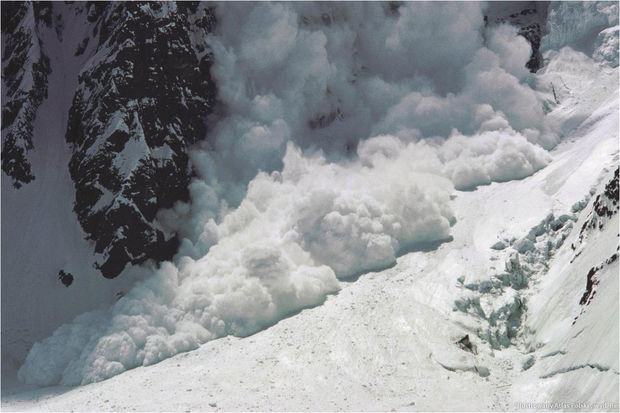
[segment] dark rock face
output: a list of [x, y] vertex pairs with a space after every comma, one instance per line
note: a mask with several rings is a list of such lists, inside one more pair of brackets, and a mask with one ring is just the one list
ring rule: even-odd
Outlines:
[[[46, 36], [56, 36], [63, 47], [72, 47], [74, 56], [83, 56], [78, 83], [69, 112], [65, 137], [73, 152], [69, 165], [57, 165], [69, 169], [75, 188], [74, 209], [82, 227], [94, 245], [97, 266], [105, 277], [112, 278], [118, 275], [128, 263], [137, 264], [151, 258], [157, 261], [170, 259], [177, 249], [178, 242], [174, 234], [165, 234], [154, 219], [158, 210], [172, 206], [175, 201], [188, 199], [188, 185], [192, 175], [187, 148], [207, 136], [206, 119], [215, 104], [216, 90], [209, 73], [213, 57], [205, 37], [214, 29], [215, 19], [212, 7], [205, 2], [105, 2], [73, 3], [67, 6], [51, 3], [16, 2], [3, 4], [2, 11], [3, 61], [2, 168], [17, 188], [35, 179], [27, 154], [34, 149], [33, 130], [38, 108], [47, 96], [48, 76], [52, 69], [45, 52]], [[74, 21], [88, 25], [85, 39], [64, 39]], [[63, 13], [77, 17], [63, 21]], [[62, 65], [52, 70], [63, 70]]]
[[[206, 118], [214, 104], [216, 92], [209, 73], [213, 56], [204, 40], [215, 24], [214, 12], [204, 3], [92, 3], [88, 10], [88, 21], [94, 24], [94, 33], [99, 35], [97, 47], [81, 72], [69, 116], [66, 139], [74, 148], [69, 167], [76, 191], [74, 209], [84, 230], [95, 243], [95, 252], [99, 254], [96, 264], [106, 278], [116, 277], [128, 263], [137, 264], [151, 258], [159, 261], [171, 258], [179, 245], [176, 237], [164, 233], [157, 225], [155, 216], [158, 209], [171, 207], [176, 200], [188, 200], [188, 186], [191, 176], [187, 147], [206, 136]], [[92, 37], [81, 42], [75, 54], [83, 53]]]
[[8, 2], [3, 4], [1, 17], [4, 46], [2, 61], [3, 95], [5, 99], [2, 110], [2, 170], [13, 180], [13, 184], [16, 188], [35, 179], [26, 153], [33, 149], [33, 124], [39, 106], [47, 96], [47, 79], [50, 72], [49, 58], [42, 52], [39, 34], [39, 28], [52, 25], [51, 3]]
[[611, 217], [618, 212], [620, 206], [618, 205], [619, 199], [619, 178], [620, 168], [616, 168], [614, 175], [610, 181], [606, 185], [603, 194], [598, 195], [594, 203], [594, 210], [599, 217]]
[[519, 34], [526, 38], [530, 43], [532, 48], [532, 52], [530, 58], [526, 64], [526, 66], [530, 71], [530, 72], [534, 73], [543, 66], [543, 58], [540, 52], [540, 44], [542, 36], [542, 30], [538, 22], [533, 24], [523, 27], [519, 30]]
[[599, 284], [599, 280], [595, 276], [597, 272], [602, 268], [599, 267], [592, 267], [588, 273], [586, 277], [586, 290], [580, 300], [579, 305], [589, 305], [592, 299], [596, 293], [596, 291], [594, 291], [594, 287]]

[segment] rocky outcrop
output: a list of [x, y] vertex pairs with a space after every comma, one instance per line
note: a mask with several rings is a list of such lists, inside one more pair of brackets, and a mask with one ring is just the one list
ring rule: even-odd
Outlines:
[[570, 246], [575, 252], [575, 257], [580, 254], [589, 232], [597, 229], [602, 231], [610, 219], [620, 211], [619, 194], [619, 178], [620, 168], [616, 168], [614, 174], [605, 186], [602, 193], [598, 194], [594, 200], [592, 210], [588, 215], [580, 230], [579, 238]]
[[[74, 148], [69, 167], [76, 189], [75, 211], [88, 237], [94, 241], [98, 267], [105, 277], [112, 278], [118, 275], [128, 263], [137, 264], [151, 258], [158, 261], [171, 258], [178, 246], [176, 238], [160, 229], [154, 216], [159, 209], [171, 207], [175, 201], [188, 199], [188, 186], [191, 176], [187, 147], [207, 136], [206, 116], [210, 113], [215, 101], [215, 88], [209, 73], [213, 56], [204, 40], [215, 24], [213, 11], [205, 3], [93, 3], [88, 10], [88, 18], [98, 36], [98, 45], [79, 76], [79, 83], [70, 111], [66, 139]], [[91, 39], [82, 40], [76, 53], [81, 53]]]
[[[588, 214], [586, 219], [580, 230], [578, 239], [571, 245], [574, 255], [572, 262], [582, 253], [592, 232], [601, 232], [605, 230], [610, 220], [620, 211], [619, 196], [619, 178], [620, 168], [616, 168], [614, 173], [601, 192], [595, 198], [592, 205], [592, 211]], [[596, 294], [597, 285], [601, 282], [599, 272], [617, 261], [620, 247], [616, 247], [616, 251], [608, 258], [598, 265], [591, 267], [586, 275], [585, 290], [579, 301], [580, 306], [589, 306]], [[573, 319], [573, 325], [585, 310], [585, 308], [582, 308], [579, 315]]]
[[[48, 75], [51, 71], [50, 61], [44, 53], [47, 38], [55, 36], [62, 47], [81, 57], [71, 62], [61, 59], [54, 71], [64, 72], [66, 64], [80, 64], [69, 69], [80, 73], [68, 117], [66, 141], [72, 148], [70, 164], [57, 166], [69, 169], [75, 188], [74, 209], [82, 227], [94, 245], [97, 266], [105, 277], [112, 278], [118, 275], [128, 263], [137, 264], [150, 258], [159, 261], [171, 258], [179, 246], [174, 234], [166, 234], [154, 219], [158, 210], [170, 207], [178, 200], [188, 200], [188, 185], [192, 175], [187, 148], [207, 136], [206, 117], [211, 113], [217, 92], [209, 72], [213, 57], [205, 40], [215, 25], [214, 11], [208, 4], [199, 2], [98, 2], [63, 5], [51, 3], [16, 2], [2, 5], [3, 54], [2, 168], [17, 188], [35, 179], [28, 152], [34, 149], [33, 131], [39, 105], [47, 98]], [[84, 39], [74, 38], [76, 25], [86, 25]]]
[[50, 72], [49, 58], [42, 52], [39, 30], [52, 24], [51, 3], [15, 2], [3, 3], [1, 16], [2, 22], [3, 52], [2, 61], [3, 95], [2, 120], [2, 169], [12, 180], [13, 186], [17, 188], [35, 179], [27, 154], [33, 147], [33, 125], [38, 107], [47, 96], [47, 79]]

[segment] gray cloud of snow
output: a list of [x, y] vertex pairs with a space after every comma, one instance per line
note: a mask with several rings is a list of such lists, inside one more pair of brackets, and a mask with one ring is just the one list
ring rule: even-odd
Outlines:
[[230, 3], [217, 5], [218, 32], [208, 40], [216, 57], [213, 73], [222, 105], [221, 115], [203, 147], [190, 154], [200, 178], [189, 186], [193, 202], [159, 213], [161, 224], [179, 232], [184, 239], [175, 263], [166, 263], [108, 310], [84, 314], [33, 348], [18, 375], [22, 381], [39, 384], [79, 384], [105, 379], [133, 367], [151, 364], [226, 334], [248, 335], [301, 308], [321, 303], [328, 294], [339, 290], [339, 279], [391, 265], [399, 254], [421, 244], [448, 239], [454, 218], [449, 202], [453, 190], [526, 177], [550, 162], [546, 149], [557, 143], [555, 136], [545, 127], [541, 101], [531, 86], [533, 76], [523, 68], [530, 54], [529, 45], [510, 27], [491, 28], [486, 35], [488, 48], [483, 45], [483, 5], [476, 3], [406, 3], [394, 10], [389, 3]]

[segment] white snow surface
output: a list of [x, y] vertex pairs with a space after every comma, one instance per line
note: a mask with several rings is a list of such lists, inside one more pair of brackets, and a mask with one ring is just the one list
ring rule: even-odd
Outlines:
[[[582, 254], [576, 257], [571, 247], [592, 207], [591, 199], [564, 243], [551, 257], [548, 270], [536, 276], [522, 293], [528, 304], [519, 338], [508, 348], [494, 349], [477, 337], [473, 317], [455, 311], [454, 301], [466, 294], [457, 278], [480, 279], [491, 277], [511, 252], [490, 249], [499, 239], [522, 237], [549, 214], [566, 214], [573, 204], [602, 189], [618, 164], [618, 69], [595, 62], [567, 48], [552, 55], [549, 64], [538, 76], [539, 88], [551, 95], [551, 84], [562, 83], [547, 119], [562, 131], [563, 142], [546, 156], [553, 158], [545, 168], [524, 179], [478, 187], [475, 191], [457, 192], [448, 209], [424, 215], [430, 222], [408, 222], [406, 212], [393, 205], [383, 185], [373, 185], [399, 173], [415, 174], [434, 169], [409, 163], [408, 150], [423, 151], [427, 142], [408, 142], [386, 136], [366, 140], [358, 149], [359, 160], [344, 165], [330, 163], [320, 156], [307, 157], [290, 144], [282, 173], [261, 174], [250, 184], [247, 199], [219, 225], [210, 224], [219, 241], [202, 259], [182, 258], [176, 266], [168, 265], [114, 306], [115, 316], [88, 313], [56, 333], [61, 345], [72, 344], [87, 357], [132, 354], [130, 337], [135, 319], [178, 317], [191, 336], [195, 331], [196, 310], [204, 307], [223, 320], [225, 333], [253, 332], [263, 324], [271, 324], [293, 309], [321, 302], [325, 292], [340, 291], [327, 297], [323, 305], [308, 308], [246, 338], [227, 336], [202, 345], [168, 333], [168, 342], [156, 342], [143, 357], [167, 357], [169, 345], [196, 350], [171, 357], [153, 366], [139, 367], [104, 381], [75, 388], [61, 387], [28, 390], [23, 386], [2, 395], [3, 410], [394, 410], [532, 410], [525, 403], [588, 403], [590, 410], [618, 410], [618, 261], [601, 272], [596, 296], [588, 307], [579, 306], [589, 269], [618, 251], [617, 213], [604, 230], [590, 233]], [[363, 274], [354, 281], [337, 281], [336, 277], [354, 274], [359, 261], [347, 258], [361, 255], [355, 237], [341, 241], [328, 235], [351, 232], [386, 237], [376, 250], [385, 264], [396, 262], [387, 270]], [[237, 282], [220, 283], [218, 268], [230, 268], [231, 262], [239, 269], [239, 293], [259, 294], [265, 291], [293, 307], [261, 305], [260, 299], [220, 302], [216, 296], [205, 302], [204, 291], [220, 291]], [[454, 238], [430, 251], [416, 251], [394, 258], [404, 239], [409, 224], [429, 228], [430, 240], [449, 234]], [[44, 377], [42, 366], [48, 365], [55, 382], [63, 359], [51, 337], [40, 350], [49, 363], [36, 362], [23, 368], [25, 377]], [[104, 351], [81, 351], [89, 342], [66, 340], [74, 335], [90, 338], [81, 325], [97, 329], [112, 322], [112, 333], [93, 343]], [[435, 196], [450, 197], [450, 181], [433, 173]], [[477, 349], [477, 355], [461, 350], [455, 343], [467, 333]], [[262, 287], [250, 288], [244, 270], [258, 274]], [[130, 307], [132, 295], [141, 296], [140, 288], [150, 293], [150, 300], [135, 301], [143, 307]], [[313, 224], [315, 204], [327, 205], [321, 217], [332, 217]], [[212, 270], [215, 276], [195, 277], [191, 272]], [[343, 262], [330, 261], [331, 252], [337, 251]], [[383, 202], [374, 210], [373, 190]], [[272, 282], [286, 272], [289, 283]], [[280, 215], [296, 222], [292, 227], [281, 222]], [[311, 229], [329, 223], [333, 230]], [[347, 191], [329, 191], [346, 183]], [[397, 186], [401, 201], [408, 192]], [[288, 210], [291, 199], [302, 203]], [[244, 320], [250, 310], [259, 317]], [[311, 230], [299, 231], [307, 221]], [[298, 271], [312, 271], [297, 279]], [[259, 307], [237, 307], [241, 302]]]
[[[461, 274], [490, 272], [491, 245], [501, 233], [524, 234], [550, 211], [568, 211], [570, 205], [584, 196], [583, 189], [604, 182], [617, 161], [617, 134], [608, 126], [604, 135], [595, 126], [583, 135], [573, 137], [553, 152], [554, 160], [547, 168], [522, 181], [497, 184], [458, 194], [453, 206], [458, 220], [453, 228], [454, 240], [430, 252], [415, 252], [400, 257], [392, 269], [364, 275], [354, 282], [341, 282], [342, 290], [322, 305], [283, 320], [271, 328], [245, 338], [227, 337], [209, 342], [193, 352], [178, 355], [153, 366], [137, 368], [102, 382], [76, 388], [57, 387], [4, 396], [2, 409], [15, 410], [266, 410], [480, 410], [519, 409], [519, 403], [560, 401], [565, 402], [618, 402], [617, 314], [618, 294], [617, 264], [609, 270], [598, 296], [576, 326], [571, 326], [572, 317], [579, 312], [578, 298], [583, 293], [588, 266], [617, 249], [617, 215], [605, 232], [595, 233], [586, 250], [592, 251], [570, 266], [570, 243], [578, 234], [579, 224], [550, 265], [550, 270], [534, 289], [526, 323], [537, 332], [528, 338], [538, 343], [531, 352], [520, 346], [494, 351], [474, 337], [479, 352], [475, 356], [456, 347], [453, 343], [469, 331], [454, 320], [453, 299], [461, 294], [456, 281]], [[532, 355], [538, 360], [533, 368], [521, 373], [521, 363]], [[572, 367], [583, 365], [585, 361], [610, 369], [603, 372], [586, 366], [569, 372]], [[613, 127], [617, 126], [617, 106], [607, 113]], [[584, 331], [580, 341], [570, 338], [583, 328], [597, 331]], [[487, 378], [475, 373], [475, 368], [490, 370]], [[593, 345], [591, 338], [598, 337], [604, 345]]]
[[[571, 206], [604, 185], [618, 163], [618, 69], [569, 48], [547, 52], [548, 65], [535, 78], [519, 69], [518, 61], [526, 58], [522, 41], [511, 29], [497, 28], [487, 49], [468, 24], [451, 27], [440, 51], [417, 44], [434, 65], [448, 64], [445, 72], [432, 74], [426, 63], [400, 62], [395, 56], [425, 34], [424, 24], [445, 23], [416, 21], [416, 5], [411, 4], [375, 38], [360, 36], [372, 52], [379, 38], [389, 47], [352, 90], [339, 76], [353, 73], [348, 65], [358, 58], [340, 59], [337, 52], [356, 24], [381, 21], [374, 3], [329, 11], [330, 25], [318, 31], [299, 27], [298, 12], [326, 24], [320, 5], [262, 4], [235, 12], [248, 16], [241, 32], [222, 16], [221, 46], [215, 37], [217, 79], [225, 101], [236, 114], [219, 122], [216, 137], [223, 146], [231, 136], [243, 136], [233, 148], [221, 147], [221, 161], [198, 149], [192, 159], [203, 177], [244, 161], [251, 165], [243, 173], [283, 162], [281, 171], [259, 173], [249, 184], [242, 202], [216, 223], [221, 188], [235, 190], [239, 183], [196, 180], [192, 185], [192, 203], [161, 213], [161, 221], [186, 235], [180, 254], [130, 291], [111, 308], [82, 315], [33, 347], [19, 374], [23, 381], [37, 385], [94, 383], [77, 388], [57, 387], [30, 390], [22, 385], [2, 393], [3, 410], [403, 410], [518, 409], [524, 401], [606, 402], [618, 404], [618, 261], [602, 273], [597, 296], [573, 326], [589, 268], [617, 251], [617, 214], [604, 231], [594, 233], [577, 259], [569, 248], [591, 206], [587, 205], [566, 242], [553, 254], [548, 271], [536, 275], [522, 295], [528, 304], [519, 336], [506, 348], [494, 349], [477, 336], [477, 320], [456, 310], [454, 301], [467, 294], [458, 278], [472, 280], [490, 278], [512, 250], [496, 251], [489, 248], [500, 239], [522, 237], [549, 214], [569, 213]], [[311, 92], [339, 87], [350, 114], [329, 127], [310, 132], [300, 118], [300, 110], [324, 105], [324, 96]], [[307, 142], [351, 129], [360, 140], [355, 159], [308, 151]], [[473, 36], [474, 61], [459, 66], [459, 54], [447, 47], [464, 36]], [[450, 86], [456, 92], [443, 95], [436, 83], [453, 74], [464, 83]], [[477, 348], [477, 354], [466, 352], [454, 344], [467, 333]], [[509, 288], [492, 306], [509, 306], [518, 294]], [[456, 11], [475, 20], [482, 10], [466, 3]], [[306, 64], [322, 76], [318, 79], [303, 71]], [[421, 28], [411, 39], [406, 24]], [[415, 76], [407, 79], [406, 65], [413, 64]], [[270, 78], [269, 92], [255, 89]], [[271, 139], [275, 145], [258, 148], [256, 143]], [[293, 66], [281, 72], [272, 71], [276, 64]], [[370, 114], [356, 105], [360, 105], [379, 110]], [[381, 67], [391, 59], [397, 67]], [[543, 100], [550, 113], [542, 115]]]

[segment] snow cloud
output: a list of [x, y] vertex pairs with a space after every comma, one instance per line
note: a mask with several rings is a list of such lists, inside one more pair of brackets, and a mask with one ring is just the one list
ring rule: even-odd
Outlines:
[[376, 135], [419, 132], [419, 138], [440, 137], [447, 140], [454, 128], [466, 135], [475, 135], [481, 126], [476, 116], [479, 105], [489, 105], [506, 119], [509, 125], [519, 133], [527, 129], [540, 131], [532, 143], [551, 147], [555, 142], [544, 128], [541, 100], [530, 86], [533, 78], [525, 67], [531, 50], [527, 41], [508, 25], [485, 30], [483, 23], [483, 5], [479, 3], [406, 3], [396, 7], [386, 3], [261, 3], [249, 6], [243, 2], [222, 4], [217, 7], [218, 28], [209, 41], [216, 58], [212, 72], [216, 80], [223, 113], [203, 149], [194, 155], [194, 163], [204, 181], [232, 205], [239, 205], [249, 182], [259, 170], [280, 170], [287, 141], [294, 142], [305, 151], [322, 148], [329, 159], [335, 160], [354, 155], [358, 142]]
[[[148, 280], [138, 285], [108, 312], [87, 314], [62, 327], [50, 338], [34, 346], [20, 372], [21, 380], [38, 384], [77, 384], [103, 380], [129, 368], [151, 364], [178, 353], [196, 348], [206, 341], [229, 334], [243, 336], [253, 333], [299, 309], [321, 303], [327, 295], [340, 289], [338, 279], [393, 264], [399, 252], [422, 243], [444, 240], [449, 237], [450, 224], [454, 219], [448, 203], [453, 186], [446, 178], [427, 172], [439, 165], [425, 165], [422, 157], [430, 148], [408, 149], [402, 156], [392, 153], [388, 159], [385, 155], [396, 138], [387, 137], [381, 142], [373, 142], [363, 145], [359, 160], [343, 165], [327, 162], [323, 156], [306, 157], [291, 142], [284, 157], [282, 172], [261, 173], [250, 182], [245, 200], [218, 225], [212, 220], [202, 229], [213, 244], [208, 253], [197, 259], [186, 256], [180, 257], [175, 264], [166, 263]], [[398, 176], [410, 176], [409, 180], [400, 180]]]
[[484, 35], [482, 4], [474, 3], [405, 3], [397, 7], [389, 3], [229, 3], [217, 5], [218, 31], [208, 39], [216, 59], [212, 69], [221, 105], [207, 140], [190, 155], [199, 176], [190, 186], [192, 201], [159, 213], [160, 222], [184, 238], [174, 263], [166, 263], [106, 311], [85, 314], [33, 347], [18, 376], [25, 382], [40, 384], [78, 384], [102, 380], [136, 366], [151, 364], [223, 335], [249, 335], [304, 307], [316, 305], [339, 288], [339, 280], [393, 264], [398, 255], [424, 245], [447, 240], [454, 220], [449, 197], [454, 190], [525, 177], [548, 164], [550, 156], [539, 146], [551, 147], [556, 140], [545, 128], [541, 103], [524, 66], [529, 56], [529, 45], [509, 27], [494, 28]]

